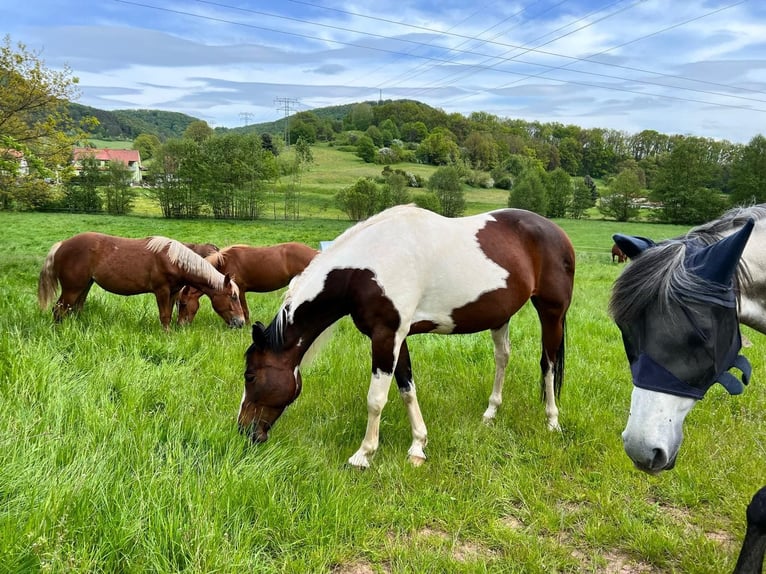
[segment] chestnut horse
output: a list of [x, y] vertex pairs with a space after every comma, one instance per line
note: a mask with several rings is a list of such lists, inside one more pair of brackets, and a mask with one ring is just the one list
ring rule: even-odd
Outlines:
[[239, 288], [230, 276], [221, 274], [211, 264], [178, 241], [159, 236], [140, 239], [130, 239], [93, 232], [85, 232], [53, 245], [46, 258], [39, 276], [38, 289], [38, 304], [46, 310], [55, 296], [58, 282], [61, 287], [61, 294], [53, 308], [54, 319], [58, 322], [71, 310], [80, 311], [94, 282], [107, 291], [121, 295], [130, 295], [153, 292], [156, 298], [162, 326], [167, 330], [170, 322], [175, 298], [184, 285], [191, 284], [210, 296], [217, 313], [232, 327], [243, 327], [244, 319], [239, 301]]
[[366, 468], [379, 443], [380, 416], [387, 399], [392, 377], [396, 381], [412, 427], [412, 443], [407, 455], [414, 466], [424, 462], [427, 433], [416, 395], [406, 337], [421, 333], [460, 334], [491, 330], [495, 351], [495, 378], [484, 420], [492, 420], [502, 401], [502, 386], [510, 352], [509, 319], [530, 299], [537, 312], [542, 334], [541, 383], [549, 429], [559, 429], [557, 399], [563, 381], [565, 319], [573, 291], [575, 256], [572, 244], [563, 230], [546, 218], [525, 210], [504, 209], [454, 220], [414, 206], [394, 206], [349, 229], [290, 283], [282, 306], [268, 327], [256, 322], [252, 330], [253, 343], [246, 352], [245, 386], [238, 417], [239, 428], [255, 442], [265, 442], [272, 425], [301, 392], [300, 364], [320, 334], [346, 314], [351, 316], [357, 328], [372, 340], [372, 376], [367, 397], [368, 428], [359, 449], [348, 461], [353, 467]]
[[216, 245], [209, 243], [190, 243], [184, 242], [184, 245], [202, 257], [206, 257], [214, 253], [219, 251], [219, 249]]
[[[245, 322], [249, 322], [249, 311], [246, 299], [246, 292], [270, 292], [286, 286], [293, 277], [303, 271], [318, 251], [307, 245], [295, 242], [290, 242], [267, 247], [253, 247], [245, 245], [234, 245], [207, 256], [207, 260], [220, 272], [231, 275], [236, 281], [240, 290], [240, 303], [244, 314]], [[178, 300], [178, 316], [177, 320], [179, 324], [191, 323], [199, 308], [199, 300], [204, 292], [192, 286], [186, 286], [181, 290]]]
[[615, 243], [612, 247], [611, 251], [612, 261], [614, 264], [615, 260], [619, 263], [627, 262], [627, 257], [617, 244]]

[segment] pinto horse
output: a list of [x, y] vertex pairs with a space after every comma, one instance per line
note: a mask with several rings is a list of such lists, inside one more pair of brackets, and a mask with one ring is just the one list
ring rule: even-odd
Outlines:
[[[246, 292], [269, 292], [285, 287], [294, 276], [303, 271], [318, 251], [307, 245], [295, 242], [290, 242], [267, 247], [253, 247], [245, 245], [234, 245], [207, 256], [207, 260], [220, 272], [231, 275], [236, 281], [240, 291], [239, 297], [245, 320], [249, 323], [249, 311], [246, 299]], [[192, 286], [186, 286], [181, 290], [178, 300], [178, 324], [191, 323], [199, 308], [199, 300], [204, 292]]]
[[[716, 220], [693, 229], [683, 236], [657, 244], [646, 238], [616, 235], [615, 240], [632, 260], [614, 284], [610, 305], [611, 314], [621, 331], [634, 385], [628, 421], [622, 436], [624, 449], [636, 467], [649, 473], [657, 473], [674, 467], [683, 436], [684, 418], [715, 382], [721, 383], [730, 394], [740, 394], [749, 380], [750, 364], [739, 353], [742, 343], [739, 325], [744, 324], [766, 334], [766, 260], [763, 256], [763, 246], [766, 241], [766, 205], [732, 209]], [[733, 366], [742, 372], [742, 381], [727, 371]]]
[[61, 294], [53, 308], [54, 319], [58, 322], [70, 311], [81, 309], [93, 283], [112, 293], [125, 295], [154, 292], [158, 306], [161, 324], [167, 330], [170, 323], [174, 301], [182, 287], [189, 283], [210, 296], [215, 310], [231, 327], [243, 327], [244, 319], [239, 300], [239, 288], [229, 275], [220, 274], [211, 264], [178, 241], [158, 236], [140, 239], [130, 239], [92, 232], [85, 232], [54, 244], [48, 253], [39, 276], [38, 289], [38, 304], [46, 310], [55, 296], [58, 282], [61, 287]]
[[353, 467], [366, 468], [378, 446], [379, 422], [393, 377], [396, 381], [412, 427], [412, 443], [407, 455], [414, 466], [424, 462], [427, 433], [416, 395], [406, 337], [422, 333], [457, 334], [491, 330], [496, 366], [494, 384], [483, 419], [492, 420], [502, 401], [502, 390], [510, 349], [508, 331], [510, 318], [530, 299], [537, 311], [542, 329], [541, 383], [549, 429], [559, 429], [557, 400], [563, 380], [565, 319], [573, 291], [575, 257], [572, 245], [564, 231], [546, 218], [525, 210], [505, 209], [453, 220], [413, 206], [394, 206], [348, 229], [291, 282], [281, 308], [268, 328], [260, 323], [253, 324], [251, 345], [246, 352], [245, 386], [237, 422], [241, 431], [248, 432], [254, 442], [266, 441], [269, 431], [284, 409], [298, 397], [302, 386], [300, 363], [320, 334], [342, 317], [350, 314], [357, 329], [372, 340], [372, 375], [367, 400], [368, 420], [366, 433], [358, 451], [348, 461]]

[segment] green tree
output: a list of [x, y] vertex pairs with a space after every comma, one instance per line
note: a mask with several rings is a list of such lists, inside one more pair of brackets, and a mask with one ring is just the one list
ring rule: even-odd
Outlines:
[[359, 221], [368, 217], [378, 212], [380, 207], [380, 189], [372, 178], [366, 177], [364, 178], [359, 178], [353, 185], [346, 188], [337, 193], [335, 197], [336, 203], [340, 209], [348, 215], [351, 220], [355, 221]]
[[761, 135], [757, 135], [745, 146], [741, 149], [732, 163], [730, 183], [731, 190], [731, 201], [736, 204], [741, 205], [766, 202], [766, 138]]
[[368, 103], [357, 103], [352, 106], [349, 117], [352, 128], [361, 131], [365, 131], [374, 121], [372, 106]]
[[548, 202], [547, 191], [543, 181], [542, 170], [535, 167], [530, 167], [522, 172], [514, 183], [509, 195], [509, 207], [529, 210], [544, 216], [547, 212], [548, 208]]
[[416, 151], [416, 158], [422, 162], [433, 165], [447, 165], [453, 163], [459, 159], [459, 149], [452, 135], [446, 131], [439, 131], [435, 130], [421, 142]]
[[400, 131], [401, 137], [405, 142], [414, 143], [418, 143], [424, 140], [428, 135], [428, 129], [424, 122], [420, 121], [411, 121], [413, 122], [408, 122], [403, 125]]
[[202, 143], [213, 135], [214, 131], [204, 120], [197, 120], [190, 123], [184, 132], [183, 137], [188, 138], [198, 143]]
[[573, 192], [571, 178], [567, 172], [561, 168], [556, 169], [545, 174], [544, 182], [547, 192], [548, 200], [547, 217], [560, 218], [565, 217], [572, 201], [572, 196]]
[[99, 188], [107, 183], [106, 177], [100, 166], [100, 162], [92, 156], [86, 156], [80, 160], [81, 169], [79, 174], [70, 180], [65, 188], [63, 202], [65, 209], [76, 212], [97, 212], [102, 210], [102, 200], [99, 194]]
[[674, 143], [672, 151], [663, 158], [656, 176], [653, 197], [663, 204], [658, 217], [664, 222], [679, 224], [698, 224], [719, 216], [726, 207], [726, 201], [718, 191], [707, 187], [715, 177], [718, 167], [709, 153], [708, 143], [703, 138], [679, 137]]
[[[47, 68], [39, 53], [30, 51], [21, 43], [14, 45], [6, 34], [0, 49], [0, 145], [5, 149], [12, 149], [22, 153], [29, 166], [28, 178], [67, 177], [73, 173], [65, 167], [70, 164], [72, 145], [84, 136], [82, 126], [94, 125], [94, 118], [84, 117], [81, 124], [76, 123], [70, 115], [68, 103], [79, 98], [78, 80], [67, 66], [57, 72]], [[8, 158], [0, 158], [0, 170], [9, 172]], [[18, 161], [13, 157], [14, 164]]]
[[466, 205], [465, 200], [465, 196], [459, 170], [453, 166], [439, 167], [430, 177], [427, 184], [428, 189], [439, 199], [441, 214], [447, 217], [459, 217], [464, 213]]
[[148, 180], [152, 183], [150, 194], [159, 203], [163, 216], [167, 218], [182, 218], [197, 217], [204, 202], [204, 194], [201, 186], [205, 179], [200, 145], [190, 138], [167, 140], [162, 146], [149, 169]]
[[574, 183], [572, 202], [570, 203], [568, 211], [569, 216], [574, 219], [580, 219], [586, 216], [586, 211], [590, 208], [594, 206], [595, 202], [592, 196], [591, 190], [584, 180], [584, 178], [577, 178]]
[[621, 172], [614, 178], [610, 182], [607, 191], [601, 195], [598, 207], [599, 211], [604, 215], [615, 219], [618, 221], [628, 221], [636, 217], [640, 210], [635, 200], [641, 195], [641, 187], [638, 175], [635, 170], [627, 169]]
[[131, 212], [136, 195], [136, 191], [131, 187], [132, 177], [131, 171], [126, 164], [118, 161], [111, 161], [104, 175], [104, 185], [103, 190], [104, 194], [106, 211], [111, 214], [118, 215], [124, 215]]
[[356, 155], [362, 159], [367, 163], [374, 163], [377, 150], [372, 139], [368, 135], [364, 135], [358, 139]]
[[474, 131], [469, 134], [464, 143], [465, 154], [474, 168], [482, 170], [490, 170], [496, 166], [498, 156], [495, 141], [491, 134], [487, 132], [480, 132]]
[[135, 139], [132, 148], [139, 151], [142, 162], [148, 161], [155, 156], [161, 145], [159, 138], [153, 134], [141, 133]]

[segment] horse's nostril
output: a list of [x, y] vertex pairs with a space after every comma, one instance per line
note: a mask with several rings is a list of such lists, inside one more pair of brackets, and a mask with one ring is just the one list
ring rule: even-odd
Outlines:
[[668, 460], [667, 455], [664, 450], [656, 447], [653, 451], [653, 458], [649, 467], [654, 470], [660, 470], [664, 468], [667, 464]]

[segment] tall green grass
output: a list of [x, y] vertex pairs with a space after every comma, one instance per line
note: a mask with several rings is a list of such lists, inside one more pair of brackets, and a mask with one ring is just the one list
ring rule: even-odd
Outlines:
[[[717, 573], [731, 571], [744, 530], [744, 509], [751, 495], [765, 480], [766, 456], [764, 336], [747, 330], [755, 380], [741, 397], [730, 397], [717, 385], [689, 416], [677, 469], [653, 478], [634, 470], [622, 450], [620, 436], [628, 414], [631, 384], [619, 333], [606, 312], [611, 285], [622, 267], [610, 261], [611, 234], [618, 231], [664, 239], [685, 230], [677, 227], [595, 221], [560, 221], [575, 244], [578, 260], [575, 295], [568, 319], [567, 375], [560, 402], [562, 433], [549, 433], [539, 394], [539, 328], [533, 308], [525, 307], [511, 322], [512, 353], [501, 410], [492, 426], [480, 422], [491, 388], [493, 362], [490, 335], [412, 337], [410, 347], [421, 406], [429, 430], [428, 461], [418, 469], [406, 463], [410, 427], [394, 387], [382, 416], [380, 449], [368, 471], [349, 469], [344, 462], [357, 449], [364, 432], [370, 364], [369, 343], [346, 318], [304, 374], [304, 392], [276, 424], [267, 443], [255, 447], [235, 431], [249, 330], [228, 330], [206, 300], [192, 326], [162, 331], [153, 295], [119, 297], [94, 286], [82, 312], [58, 325], [36, 305], [36, 278], [50, 244], [81, 231], [94, 230], [134, 237], [161, 234], [187, 241], [264, 245], [293, 239], [315, 245], [340, 233], [349, 222], [330, 220], [232, 222], [166, 221], [155, 218], [0, 213], [4, 244], [0, 268], [0, 572], [392, 572], [660, 572]], [[252, 320], [270, 321], [282, 301], [281, 292], [249, 295]]]

